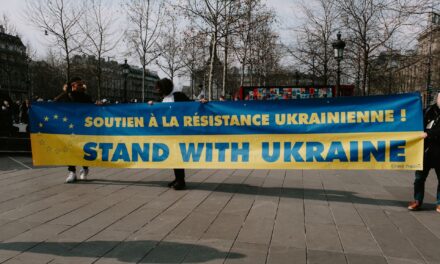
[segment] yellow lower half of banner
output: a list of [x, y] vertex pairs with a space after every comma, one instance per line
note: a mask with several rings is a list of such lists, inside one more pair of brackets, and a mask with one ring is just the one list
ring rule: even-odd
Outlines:
[[321, 134], [213, 135], [171, 136], [100, 136], [78, 135], [31, 134], [33, 161], [35, 166], [48, 165], [78, 165], [123, 168], [196, 168], [205, 169], [209, 168], [226, 169], [377, 169], [410, 170], [421, 169], [423, 164], [423, 141], [421, 132]]

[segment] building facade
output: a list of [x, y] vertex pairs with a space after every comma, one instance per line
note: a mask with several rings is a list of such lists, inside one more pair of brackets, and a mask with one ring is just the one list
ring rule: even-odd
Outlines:
[[[106, 101], [115, 102], [133, 101], [142, 102], [142, 69], [140, 68], [117, 62], [109, 59], [101, 61], [101, 87], [99, 92], [101, 100], [106, 99]], [[45, 61], [35, 61], [30, 64], [31, 83], [30, 87], [32, 95], [46, 99], [52, 99], [60, 93], [65, 82], [63, 69], [62, 65], [52, 65]], [[77, 55], [72, 58], [71, 71], [71, 77], [81, 77], [86, 82], [87, 91], [94, 100], [98, 100], [98, 95], [97, 60], [92, 56], [83, 56]], [[157, 73], [147, 70], [145, 76], [145, 101], [152, 100], [158, 100], [159, 96], [154, 88], [156, 80], [159, 80]], [[129, 69], [125, 74], [124, 68]]]
[[[101, 59], [101, 66], [102, 72], [101, 81], [100, 98], [114, 102], [133, 101], [142, 102], [142, 70], [141, 68], [125, 64], [121, 64], [109, 58], [107, 60]], [[92, 56], [74, 56], [72, 60], [72, 72], [71, 76], [78, 76], [85, 80], [87, 85], [87, 91], [94, 99], [98, 99], [98, 82], [96, 66], [97, 64], [97, 59]], [[159, 95], [154, 91], [155, 83], [159, 78], [156, 72], [152, 72], [147, 69], [145, 76], [145, 88], [144, 95], [145, 101], [152, 100], [158, 100]], [[125, 66], [128, 70], [128, 73], [124, 73]]]
[[399, 58], [399, 67], [393, 74], [397, 85], [396, 89], [400, 92], [420, 91], [423, 96], [423, 100], [425, 105], [430, 103], [431, 98], [429, 98], [430, 91], [440, 91], [440, 22], [432, 18], [439, 16], [431, 13], [428, 26], [418, 37], [417, 49], [414, 51], [410, 51], [405, 54], [401, 54]]
[[28, 62], [26, 52], [26, 48], [19, 37], [11, 35], [6, 33], [2, 25], [0, 25], [0, 93], [9, 97], [14, 100], [17, 99], [22, 99], [27, 97], [29, 93]]

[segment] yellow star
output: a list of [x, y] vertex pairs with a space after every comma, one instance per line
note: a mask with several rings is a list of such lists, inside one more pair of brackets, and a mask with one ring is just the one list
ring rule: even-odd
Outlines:
[[56, 121], [57, 120], [59, 116], [58, 115], [54, 115], [53, 117]]
[[47, 115], [44, 119], [44, 121], [48, 122], [49, 121], [49, 117]]
[[39, 123], [39, 126], [40, 128], [44, 126], [43, 125], [42, 123]]
[[64, 117], [63, 120], [63, 122], [67, 122], [68, 118], [67, 120], [67, 117]]
[[69, 126], [70, 129], [73, 129], [74, 127], [75, 126], [71, 123]]

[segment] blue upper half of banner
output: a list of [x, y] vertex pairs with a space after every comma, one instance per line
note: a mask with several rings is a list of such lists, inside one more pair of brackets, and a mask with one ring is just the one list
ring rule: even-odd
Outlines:
[[157, 103], [150, 105], [145, 103], [105, 105], [101, 106], [90, 104], [48, 102], [44, 103], [33, 103], [30, 110], [30, 129], [32, 133], [123, 136], [184, 135], [294, 134], [350, 133], [423, 131], [423, 120], [421, 98], [419, 93], [384, 96], [348, 97], [296, 100], [260, 101], [239, 101], [211, 102], [204, 104], [196, 102]]

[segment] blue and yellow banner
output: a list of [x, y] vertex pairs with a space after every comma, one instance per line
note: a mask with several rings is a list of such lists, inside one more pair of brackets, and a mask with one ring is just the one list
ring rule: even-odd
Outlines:
[[204, 104], [196, 102], [178, 102], [174, 103], [99, 105], [68, 103], [34, 103], [30, 109], [32, 151], [34, 165], [81, 165], [126, 168], [226, 168], [267, 169], [392, 169], [413, 170], [422, 168], [423, 156], [423, 141], [421, 137], [423, 126], [421, 99], [419, 93], [388, 96], [347, 97], [320, 99], [264, 101], [211, 102]]

